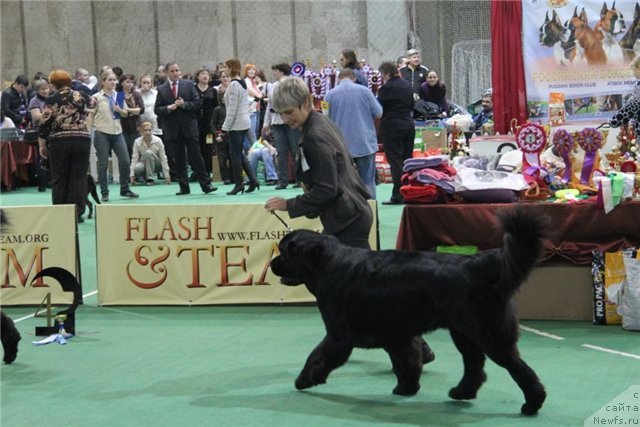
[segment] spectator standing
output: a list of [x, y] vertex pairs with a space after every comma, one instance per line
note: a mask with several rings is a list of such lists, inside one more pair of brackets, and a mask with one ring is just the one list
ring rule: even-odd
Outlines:
[[[221, 84], [218, 93], [218, 104], [214, 110], [212, 116], [211, 127], [216, 136], [216, 147], [221, 177], [225, 185], [232, 184], [232, 176], [230, 155], [229, 148], [229, 137], [228, 133], [224, 133], [222, 129], [226, 116], [226, 107], [224, 103], [224, 89]], [[222, 81], [231, 81], [224, 71], [221, 75]]]
[[325, 98], [329, 105], [328, 114], [331, 119], [342, 132], [347, 148], [353, 159], [357, 168], [359, 176], [367, 187], [373, 199], [376, 199], [376, 187], [375, 178], [376, 174], [375, 161], [375, 154], [378, 149], [378, 144], [374, 120], [382, 116], [382, 107], [368, 88], [355, 83], [355, 75], [351, 69], [345, 68], [338, 74], [339, 84], [328, 92]]
[[380, 123], [380, 132], [384, 151], [389, 164], [393, 183], [392, 195], [389, 201], [382, 202], [384, 204], [400, 204], [404, 202], [400, 191], [404, 160], [412, 158], [415, 134], [415, 126], [412, 116], [414, 105], [413, 89], [410, 82], [399, 77], [396, 63], [388, 61], [382, 63], [379, 68], [384, 83], [378, 91], [378, 99], [383, 108], [383, 112]]
[[164, 145], [161, 139], [153, 134], [153, 124], [147, 121], [142, 123], [140, 127], [143, 136], [136, 139], [134, 143], [131, 166], [130, 180], [133, 185], [139, 177], [149, 186], [155, 184], [154, 176], [158, 173], [162, 172], [166, 185], [171, 183], [167, 156], [164, 149]]
[[140, 135], [139, 128], [141, 122], [139, 116], [145, 112], [144, 103], [140, 94], [134, 89], [135, 83], [135, 76], [131, 74], [124, 74], [119, 77], [119, 88], [123, 95], [127, 110], [127, 116], [121, 118], [121, 124], [130, 160], [133, 152], [133, 145], [135, 141]]
[[5, 117], [9, 117], [17, 128], [23, 128], [27, 126], [28, 122], [28, 106], [26, 96], [26, 90], [30, 80], [24, 75], [18, 75], [12, 84], [2, 92], [0, 100], [0, 107]]
[[419, 51], [415, 49], [411, 49], [407, 51], [408, 62], [407, 65], [400, 69], [400, 77], [406, 80], [410, 83], [414, 96], [414, 100], [418, 100], [420, 98], [420, 94], [422, 90], [422, 85], [426, 80], [429, 69], [420, 63], [421, 60]]
[[94, 93], [91, 83], [91, 77], [86, 69], [78, 68], [75, 73], [75, 77], [72, 81], [71, 89], [78, 91], [83, 92], [90, 96]]
[[200, 98], [201, 106], [200, 112], [198, 118], [199, 140], [200, 148], [204, 162], [206, 173], [210, 176], [212, 169], [212, 159], [214, 152], [214, 138], [211, 123], [213, 112], [218, 103], [217, 90], [209, 84], [211, 76], [209, 69], [202, 68], [195, 73], [196, 90]]
[[175, 195], [185, 195], [190, 194], [189, 179], [187, 173], [187, 157], [204, 194], [208, 194], [218, 189], [211, 185], [210, 179], [205, 170], [204, 162], [200, 150], [198, 136], [198, 116], [201, 105], [199, 96], [196, 90], [194, 82], [180, 78], [181, 73], [179, 64], [172, 62], [166, 65], [168, 81], [159, 86], [154, 111], [163, 121], [163, 134], [165, 138], [165, 148], [167, 149], [170, 169], [174, 170], [180, 189]]
[[[35, 95], [29, 102], [28, 110], [31, 118], [31, 124], [35, 127], [39, 126], [42, 120], [42, 115], [44, 111], [45, 102], [50, 92], [50, 84], [45, 80], [37, 80], [34, 84]], [[42, 167], [42, 157], [38, 154], [36, 157], [36, 171], [38, 183], [38, 191], [41, 192], [45, 191], [50, 178], [49, 173]]]
[[165, 70], [165, 65], [161, 64], [162, 65], [158, 65], [154, 78], [154, 87], [156, 88], [167, 81], [167, 78]]
[[624, 125], [625, 127], [632, 119], [636, 123], [634, 126], [635, 130], [636, 140], [639, 141], [638, 136], [640, 133], [640, 109], [640, 55], [630, 62], [630, 67], [637, 81], [623, 106], [611, 117], [608, 123], [611, 127], [616, 128]]
[[263, 95], [259, 87], [260, 81], [256, 74], [257, 70], [256, 66], [252, 64], [246, 64], [243, 70], [243, 76], [247, 85], [248, 96], [249, 100], [249, 113], [251, 125], [251, 130], [250, 134], [255, 138], [249, 142], [253, 143], [257, 138], [260, 133], [259, 127], [260, 109], [260, 100], [262, 99]]
[[140, 77], [139, 86], [139, 92], [143, 102], [144, 110], [140, 115], [140, 121], [143, 122], [147, 121], [151, 123], [153, 127], [153, 135], [157, 136], [162, 139], [162, 130], [158, 123], [158, 119], [154, 111], [157, 94], [157, 90], [153, 88], [151, 74], [145, 74]]
[[98, 161], [98, 180], [103, 202], [107, 202], [109, 198], [109, 190], [107, 174], [108, 162], [111, 151], [116, 154], [119, 168], [120, 192], [121, 197], [137, 198], [138, 194], [131, 191], [129, 185], [130, 158], [128, 154], [120, 120], [120, 118], [128, 115], [127, 108], [124, 103], [120, 104], [117, 99], [116, 91], [117, 77], [112, 71], [105, 71], [101, 77], [101, 90], [92, 96], [93, 100], [87, 119], [87, 128], [95, 127], [94, 138], [94, 144]]
[[52, 181], [52, 201], [53, 205], [66, 204], [75, 204], [78, 222], [83, 222], [82, 215], [85, 208], [87, 197], [87, 171], [89, 167], [89, 159], [91, 143], [90, 129], [91, 124], [86, 120], [93, 100], [83, 92], [71, 90], [71, 77], [65, 70], [53, 70], [49, 76], [49, 80], [56, 90], [53, 94], [46, 99], [39, 129], [39, 152], [42, 157], [49, 159]]
[[[291, 154], [294, 164], [298, 164], [299, 152], [298, 142], [300, 137], [299, 131], [287, 125], [276, 111], [272, 109], [270, 97], [277, 87], [279, 81], [285, 77], [291, 75], [291, 66], [286, 63], [279, 63], [271, 67], [273, 76], [275, 83], [267, 87], [266, 94], [269, 99], [265, 115], [263, 129], [263, 134], [267, 134], [271, 132], [277, 152], [277, 170], [279, 183], [274, 189], [279, 190], [287, 188], [289, 181], [289, 155]], [[296, 183], [294, 187], [299, 187], [301, 179], [300, 173], [296, 172]]]
[[360, 66], [354, 51], [350, 49], [345, 49], [340, 53], [339, 60], [340, 64], [343, 69], [347, 68], [351, 69], [355, 77], [355, 82], [360, 85], [368, 87], [367, 79], [364, 74]]
[[222, 126], [222, 131], [229, 134], [229, 148], [231, 159], [231, 167], [233, 176], [234, 188], [226, 194], [230, 195], [234, 195], [245, 192], [243, 181], [243, 169], [249, 180], [249, 186], [246, 190], [247, 194], [259, 189], [259, 185], [251, 169], [247, 158], [243, 150], [243, 141], [251, 125], [249, 117], [248, 96], [248, 92], [246, 83], [240, 76], [241, 66], [240, 61], [234, 58], [230, 58], [225, 61], [225, 71], [231, 78], [231, 82], [226, 90], [224, 94], [224, 100], [226, 107], [226, 115], [225, 120]]

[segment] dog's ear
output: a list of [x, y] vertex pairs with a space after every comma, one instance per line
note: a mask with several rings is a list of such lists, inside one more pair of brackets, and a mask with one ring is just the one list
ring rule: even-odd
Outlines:
[[[547, 9], [545, 16], [545, 21], [543, 22], [547, 23], [549, 22], [548, 11]], [[554, 12], [555, 14], [555, 11]]]
[[586, 25], [588, 25], [588, 20], [584, 6], [582, 9], [579, 17], [582, 22]]
[[[601, 19], [604, 19], [608, 10], [606, 3], [607, 2], [603, 2], [603, 6], [601, 10], [600, 15]], [[613, 6], [614, 8], [615, 6], [615, 1]]]

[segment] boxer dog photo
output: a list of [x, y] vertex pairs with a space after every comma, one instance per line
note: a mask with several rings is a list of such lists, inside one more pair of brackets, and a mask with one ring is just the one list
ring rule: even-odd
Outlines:
[[616, 9], [614, 1], [610, 10], [605, 2], [601, 10], [600, 19], [593, 28], [601, 42], [609, 63], [622, 61], [624, 57], [622, 48], [615, 37], [626, 32], [626, 26], [623, 15], [620, 11]]
[[474, 399], [485, 378], [484, 365], [486, 356], [507, 370], [524, 394], [525, 401], [520, 411], [527, 416], [537, 413], [546, 398], [545, 389], [535, 373], [521, 358], [517, 346], [518, 328], [513, 299], [515, 293], [534, 267], [541, 251], [548, 220], [524, 208], [516, 208], [499, 215], [500, 223], [504, 231], [504, 247], [485, 251], [471, 256], [390, 250], [374, 251], [349, 247], [339, 242], [335, 237], [306, 230], [295, 230], [279, 241], [279, 254], [271, 262], [271, 269], [287, 287], [304, 284], [315, 297], [326, 329], [326, 336], [310, 354], [294, 385], [300, 390], [325, 383], [331, 371], [345, 364], [354, 348], [383, 348], [389, 355], [398, 382], [392, 393], [400, 395], [413, 395], [418, 392], [422, 366], [420, 334], [447, 327], [464, 363], [464, 373], [459, 383], [449, 391], [449, 397], [458, 400]]

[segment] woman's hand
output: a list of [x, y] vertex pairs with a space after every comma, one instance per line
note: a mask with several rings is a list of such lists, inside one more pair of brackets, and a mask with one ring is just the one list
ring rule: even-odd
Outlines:
[[273, 211], [277, 210], [282, 211], [286, 211], [287, 209], [286, 199], [279, 197], [274, 197], [269, 199], [268, 199], [265, 204], [265, 209], [268, 211]]

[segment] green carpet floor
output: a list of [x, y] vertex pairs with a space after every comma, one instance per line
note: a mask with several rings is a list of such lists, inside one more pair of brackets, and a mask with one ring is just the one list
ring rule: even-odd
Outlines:
[[[54, 344], [38, 347], [32, 345], [34, 327], [44, 320], [31, 318], [33, 307], [3, 308], [16, 321], [23, 338], [16, 363], [0, 367], [1, 395], [0, 422], [3, 427], [50, 426], [346, 426], [378, 425], [471, 426], [563, 425], [578, 426], [632, 385], [640, 385], [640, 334], [623, 331], [619, 326], [597, 327], [587, 322], [523, 321], [520, 348], [524, 359], [535, 369], [548, 390], [548, 398], [539, 415], [529, 419], [518, 414], [524, 397], [507, 373], [491, 362], [487, 362], [488, 379], [474, 402], [454, 402], [447, 397], [448, 389], [456, 384], [462, 373], [462, 361], [445, 330], [425, 336], [438, 358], [426, 367], [422, 380], [422, 389], [413, 397], [401, 397], [390, 394], [395, 382], [386, 353], [381, 350], [355, 350], [349, 362], [330, 376], [328, 383], [300, 393], [292, 385], [310, 350], [323, 338], [323, 325], [315, 306], [111, 307], [97, 307], [94, 220], [79, 225], [85, 303], [77, 311], [78, 334], [65, 346]], [[191, 196], [176, 198], [177, 185], [134, 188], [142, 197], [134, 201], [117, 197], [117, 186], [111, 187], [112, 203], [149, 204], [262, 203], [273, 195], [293, 196], [298, 190], [276, 191], [270, 186], [250, 195], [224, 196], [231, 186], [222, 186], [214, 195], [201, 195], [194, 183]], [[381, 248], [394, 248], [402, 206], [379, 206]], [[2, 194], [2, 206], [50, 205], [50, 192], [38, 193], [34, 187]], [[640, 412], [608, 412], [612, 423], [616, 415], [631, 419], [626, 425], [639, 425]], [[390, 184], [378, 186], [378, 200], [389, 199]], [[640, 399], [630, 403], [640, 406]]]

